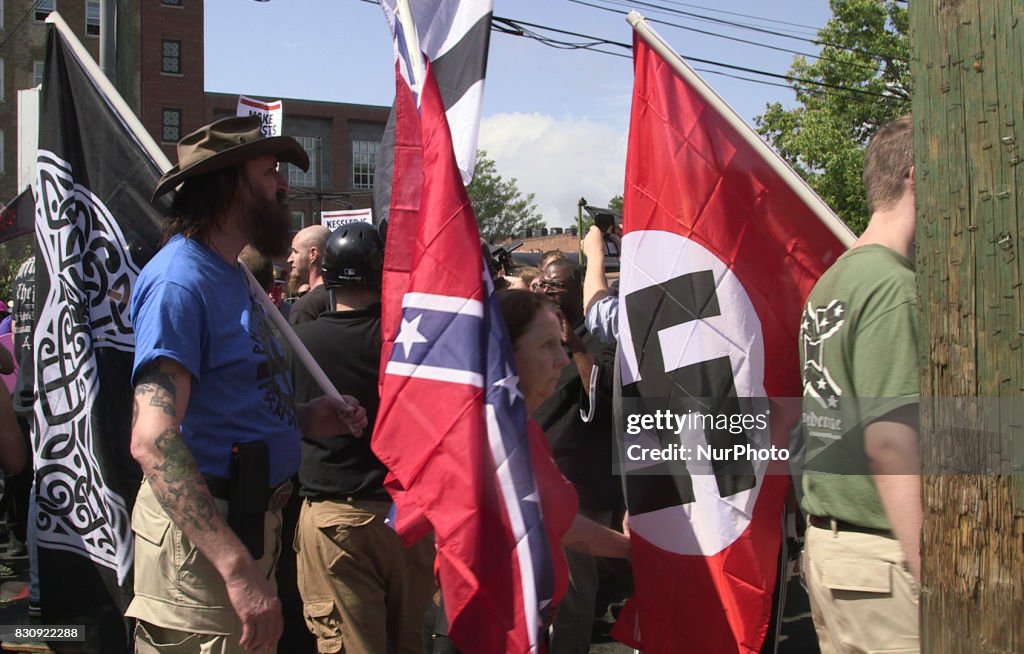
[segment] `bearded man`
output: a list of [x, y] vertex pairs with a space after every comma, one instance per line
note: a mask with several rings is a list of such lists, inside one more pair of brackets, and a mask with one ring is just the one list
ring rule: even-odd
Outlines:
[[145, 475], [131, 517], [135, 540], [135, 594], [126, 614], [137, 619], [136, 652], [218, 652], [273, 651], [282, 630], [281, 606], [274, 585], [274, 565], [280, 551], [281, 514], [300, 460], [300, 436], [325, 437], [358, 432], [366, 425], [365, 412], [352, 397], [338, 401], [323, 397], [304, 405], [295, 405], [288, 366], [243, 268], [236, 261], [248, 243], [272, 258], [287, 253], [290, 221], [286, 203], [287, 183], [277, 167], [284, 161], [308, 169], [308, 156], [292, 137], [263, 137], [256, 117], [233, 117], [220, 120], [184, 137], [177, 145], [179, 162], [160, 179], [154, 198], [178, 186], [166, 224], [165, 245], [140, 272], [130, 308], [137, 341], [132, 379], [135, 388], [131, 451]]

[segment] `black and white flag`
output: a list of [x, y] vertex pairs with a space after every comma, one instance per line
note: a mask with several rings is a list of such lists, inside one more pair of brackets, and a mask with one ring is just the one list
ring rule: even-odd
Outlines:
[[[477, 151], [479, 127], [492, 17], [491, 3], [462, 3], [457, 0], [447, 0], [439, 3], [409, 3], [417, 24], [431, 25], [430, 29], [420, 36], [420, 50], [430, 55], [433, 75], [440, 90], [459, 170], [464, 184], [469, 184], [473, 176]], [[384, 133], [376, 161], [374, 185], [374, 219], [377, 223], [388, 218], [392, 193], [395, 139], [395, 113], [393, 109]], [[381, 5], [390, 23], [394, 23], [396, 0], [381, 0]], [[425, 17], [420, 14], [432, 11], [437, 5], [441, 6], [434, 17]]]
[[39, 564], [43, 617], [48, 624], [95, 624], [104, 652], [128, 651], [129, 641], [121, 618], [132, 589], [133, 539], [129, 517], [142, 474], [129, 453], [132, 404], [131, 372], [135, 337], [129, 320], [129, 300], [139, 271], [159, 247], [161, 210], [148, 200], [160, 174], [151, 140], [71, 33], [50, 22], [40, 115], [36, 196], [36, 313], [34, 335], [36, 393], [33, 453], [37, 472]]

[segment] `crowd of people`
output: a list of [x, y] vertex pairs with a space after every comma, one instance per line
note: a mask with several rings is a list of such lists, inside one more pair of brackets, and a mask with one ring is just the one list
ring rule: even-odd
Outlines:
[[[308, 169], [308, 155], [291, 137], [265, 137], [253, 117], [232, 117], [205, 126], [178, 142], [178, 163], [160, 180], [153, 197], [174, 192], [163, 246], [140, 273], [130, 302], [135, 336], [131, 452], [144, 474], [131, 519], [135, 536], [134, 595], [125, 615], [135, 619], [136, 652], [228, 652], [305, 651], [373, 654], [453, 651], [434, 574], [434, 542], [427, 536], [408, 548], [386, 521], [392, 503], [383, 483], [388, 472], [369, 447], [380, 401], [377, 382], [382, 344], [381, 305], [384, 241], [379, 228], [363, 223], [302, 229], [291, 239], [284, 163]], [[921, 516], [917, 461], [913, 240], [913, 155], [909, 117], [882, 128], [868, 147], [864, 177], [873, 216], [867, 230], [821, 279], [808, 299], [802, 325], [805, 407], [836, 412], [852, 427], [830, 434], [808, 430], [808, 451], [829, 450], [803, 477], [799, 492], [808, 527], [802, 563], [822, 652], [916, 651]], [[530, 444], [547, 531], [565, 549], [567, 574], [556, 585], [548, 648], [553, 653], [588, 653], [599, 581], [598, 557], [629, 558], [630, 548], [622, 482], [613, 472], [616, 453], [612, 407], [619, 301], [603, 272], [605, 234], [593, 227], [582, 242], [588, 269], [553, 251], [536, 266], [509, 271], [498, 297], [531, 421]], [[298, 301], [280, 303], [297, 338], [342, 395], [327, 394], [263, 307], [259, 293], [274, 294], [273, 261], [288, 256], [290, 288], [304, 291]], [[26, 466], [31, 399], [20, 403], [0, 384], [0, 466], [11, 476]], [[0, 347], [0, 374], [13, 371], [15, 359]], [[825, 404], [825, 385], [844, 399], [841, 407]]]

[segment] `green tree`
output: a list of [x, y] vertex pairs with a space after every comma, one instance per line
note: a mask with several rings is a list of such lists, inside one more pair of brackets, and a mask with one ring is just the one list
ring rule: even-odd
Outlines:
[[525, 229], [529, 228], [537, 230], [545, 225], [543, 218], [539, 213], [536, 206], [533, 193], [523, 195], [515, 178], [505, 179], [498, 174], [495, 162], [487, 156], [486, 150], [478, 150], [473, 179], [467, 189], [476, 217], [482, 238], [490, 242], [494, 242], [511, 237]]
[[623, 208], [624, 199], [622, 195], [616, 195], [607, 202], [607, 208], [613, 210], [621, 212]]
[[868, 212], [861, 176], [863, 165], [863, 149], [872, 133], [880, 126], [910, 111], [911, 86], [908, 13], [905, 7], [891, 0], [830, 0], [832, 18], [818, 32], [818, 41], [821, 45], [820, 58], [810, 62], [803, 56], [795, 57], [790, 72], [790, 85], [794, 88], [799, 106], [788, 110], [779, 103], [768, 104], [765, 113], [755, 119], [758, 130], [853, 230], [859, 234], [867, 224]]

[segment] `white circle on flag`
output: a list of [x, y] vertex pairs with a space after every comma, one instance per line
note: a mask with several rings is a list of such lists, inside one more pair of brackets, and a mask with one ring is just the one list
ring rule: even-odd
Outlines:
[[[710, 271], [714, 277], [720, 315], [666, 328], [658, 333], [666, 372], [703, 361], [729, 356], [736, 390], [743, 412], [764, 412], [768, 402], [749, 399], [766, 397], [764, 386], [764, 338], [758, 314], [741, 282], [723, 261], [699, 243], [675, 233], [651, 230], [630, 232], [624, 235], [622, 243], [620, 291], [624, 310], [628, 310], [628, 299], [631, 293], [689, 274]], [[720, 495], [711, 462], [698, 457], [698, 445], [708, 445], [703, 430], [682, 430], [678, 443], [690, 452], [686, 464], [692, 478], [695, 501], [629, 517], [631, 530], [661, 549], [679, 554], [714, 555], [736, 541], [749, 525], [767, 467], [768, 461], [751, 461], [756, 479], [755, 487], [726, 497]], [[620, 354], [622, 385], [628, 385], [640, 379], [638, 361], [625, 311], [620, 311]], [[770, 429], [746, 431], [752, 447], [770, 447]], [[662, 447], [656, 434], [646, 432], [630, 442], [652, 447]], [[627, 472], [658, 463], [626, 461], [623, 466]]]

